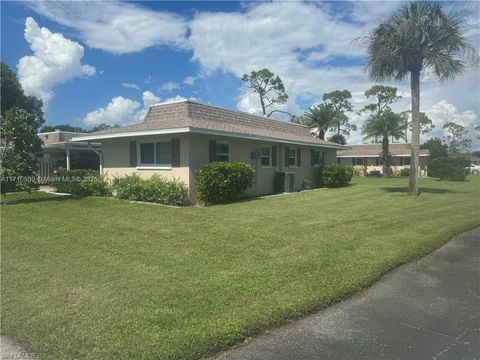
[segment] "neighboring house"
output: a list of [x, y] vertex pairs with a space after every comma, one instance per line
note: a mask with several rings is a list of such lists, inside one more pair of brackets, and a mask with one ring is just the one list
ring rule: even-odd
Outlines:
[[72, 139], [76, 137], [88, 135], [85, 133], [70, 132], [57, 130], [53, 132], [39, 133], [38, 137], [43, 141], [42, 152], [41, 156], [39, 157], [37, 175], [43, 177], [51, 176], [54, 171], [61, 167], [68, 169], [99, 169], [100, 157], [100, 143], [74, 142], [73, 144]]
[[194, 198], [196, 170], [202, 165], [214, 161], [228, 161], [245, 162], [252, 165], [256, 171], [255, 185], [247, 192], [251, 196], [275, 193], [275, 183], [284, 178], [281, 189], [286, 191], [301, 190], [304, 178], [318, 181], [319, 165], [336, 162], [336, 150], [346, 147], [330, 142], [316, 139], [311, 135], [308, 127], [208, 105], [189, 100], [151, 105], [143, 123], [101, 131], [73, 139], [73, 142], [82, 141], [91, 141], [100, 142], [102, 147], [102, 166], [104, 174], [109, 178], [135, 173], [139, 173], [141, 177], [149, 177], [153, 174], [159, 174], [170, 179], [179, 179], [189, 187], [190, 193]]
[[[339, 163], [352, 165], [359, 168], [366, 169], [367, 172], [376, 171], [383, 173], [382, 144], [363, 144], [361, 145], [351, 145], [349, 150], [337, 150], [337, 158]], [[406, 168], [410, 168], [411, 148], [411, 144], [389, 144], [389, 150], [393, 162], [392, 169], [394, 172]], [[427, 161], [429, 154], [428, 150], [420, 150], [420, 176], [427, 176]]]
[[469, 153], [451, 153], [447, 155], [452, 158], [458, 158], [463, 159], [468, 161], [472, 164], [480, 165], [480, 157], [474, 155]]

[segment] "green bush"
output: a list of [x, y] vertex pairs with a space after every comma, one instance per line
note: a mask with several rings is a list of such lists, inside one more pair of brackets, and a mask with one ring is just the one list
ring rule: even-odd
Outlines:
[[352, 166], [353, 175], [356, 176], [364, 176], [364, 169], [362, 168], [354, 167]]
[[410, 168], [404, 168], [400, 170], [399, 175], [403, 177], [409, 177], [410, 175]]
[[428, 165], [428, 175], [432, 177], [437, 177], [443, 180], [464, 181], [469, 173], [469, 161], [463, 159], [453, 158], [437, 158], [430, 161]]
[[77, 195], [88, 196], [105, 196], [109, 194], [109, 189], [108, 184], [104, 177], [99, 175], [98, 171], [85, 169], [71, 170], [61, 169], [56, 180], [49, 183], [54, 186], [58, 192], [68, 193]]
[[373, 177], [380, 177], [382, 176], [382, 172], [379, 170], [373, 170], [369, 172], [368, 171], [368, 176]]
[[351, 180], [353, 176], [354, 171], [352, 166], [348, 165], [340, 164], [328, 164], [323, 168], [322, 175], [323, 185], [326, 187], [339, 187], [346, 186]]
[[199, 168], [196, 175], [196, 181], [197, 199], [207, 204], [213, 204], [230, 202], [239, 199], [252, 184], [254, 179], [254, 170], [249, 164], [241, 162], [214, 162], [204, 165]]
[[111, 187], [115, 197], [126, 200], [151, 202], [170, 205], [185, 205], [188, 200], [188, 191], [186, 186], [184, 183], [177, 180], [168, 180], [158, 175], [154, 175], [147, 179], [141, 179], [138, 174], [133, 174], [113, 179]]

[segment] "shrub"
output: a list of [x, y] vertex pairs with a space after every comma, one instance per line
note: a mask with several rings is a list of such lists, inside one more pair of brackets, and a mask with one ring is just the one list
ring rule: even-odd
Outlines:
[[171, 205], [185, 205], [188, 200], [188, 191], [186, 186], [184, 183], [177, 180], [169, 180], [164, 178], [159, 175], [154, 175], [147, 179], [141, 179], [138, 174], [133, 174], [113, 179], [111, 187], [115, 197], [133, 201], [143, 201]]
[[403, 168], [405, 169], [401, 169], [399, 173], [400, 176], [406, 177], [410, 176], [410, 168]]
[[112, 181], [111, 187], [113, 192], [113, 195], [118, 198], [123, 199], [135, 201], [140, 200], [142, 191], [141, 180], [139, 174], [132, 174], [130, 175], [126, 175], [122, 177], [115, 177]]
[[364, 170], [363, 168], [359, 168], [355, 167], [352, 166], [353, 174], [355, 176], [364, 176]]
[[78, 195], [87, 196], [91, 195], [96, 196], [105, 196], [109, 194], [109, 189], [108, 184], [104, 177], [99, 175], [97, 171], [84, 169], [70, 170], [63, 169], [58, 172], [58, 177], [55, 182], [50, 182], [50, 185], [54, 186], [58, 192], [68, 193]]
[[313, 189], [313, 184], [312, 180], [311, 180], [307, 178], [306, 177], [303, 181], [302, 186], [303, 190], [309, 190]]
[[324, 186], [329, 187], [339, 187], [346, 186], [351, 180], [353, 176], [353, 167], [349, 165], [339, 164], [328, 164], [323, 168], [322, 177], [323, 182]]
[[437, 177], [443, 180], [464, 181], [469, 173], [469, 163], [467, 160], [455, 158], [437, 158], [430, 161], [428, 165], [428, 175], [433, 177]]
[[254, 170], [249, 164], [241, 162], [214, 162], [204, 165], [199, 168], [196, 175], [196, 181], [197, 199], [207, 204], [213, 204], [230, 202], [236, 200], [241, 197], [252, 184], [254, 179]]

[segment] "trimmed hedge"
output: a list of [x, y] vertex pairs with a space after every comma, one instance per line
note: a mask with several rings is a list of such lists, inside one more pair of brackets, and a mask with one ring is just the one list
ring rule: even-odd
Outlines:
[[213, 162], [202, 166], [197, 170], [196, 177], [196, 183], [197, 199], [207, 204], [216, 204], [234, 201], [240, 198], [248, 188], [252, 186], [255, 171], [249, 164], [241, 162]]
[[109, 187], [107, 182], [104, 177], [99, 175], [98, 171], [85, 169], [69, 170], [63, 169], [59, 171], [57, 180], [49, 184], [56, 188], [57, 192], [61, 192], [84, 196], [104, 196], [109, 195]]
[[325, 187], [339, 187], [346, 186], [351, 180], [353, 176], [354, 172], [353, 167], [349, 165], [339, 164], [329, 164], [324, 166], [322, 172], [322, 182]]
[[435, 158], [437, 159], [430, 160], [428, 164], [428, 175], [432, 177], [437, 177], [442, 180], [463, 181], [465, 180], [469, 173], [469, 161], [467, 160], [455, 158]]
[[406, 177], [410, 176], [410, 168], [403, 168], [405, 169], [401, 169], [399, 173], [399, 176]]
[[176, 180], [168, 180], [156, 174], [147, 179], [141, 179], [138, 174], [133, 174], [113, 179], [111, 187], [115, 197], [133, 201], [141, 201], [157, 203], [169, 205], [185, 205], [188, 201], [188, 191], [186, 186], [183, 182]]

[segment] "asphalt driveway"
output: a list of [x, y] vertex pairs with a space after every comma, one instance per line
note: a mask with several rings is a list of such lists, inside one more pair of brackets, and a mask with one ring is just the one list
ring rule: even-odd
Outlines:
[[245, 359], [274, 360], [289, 359], [357, 359], [480, 359], [480, 227], [470, 232], [458, 236], [441, 248], [424, 258], [394, 270], [373, 286], [351, 299], [255, 339], [248, 343], [219, 355], [216, 359], [228, 360]]

